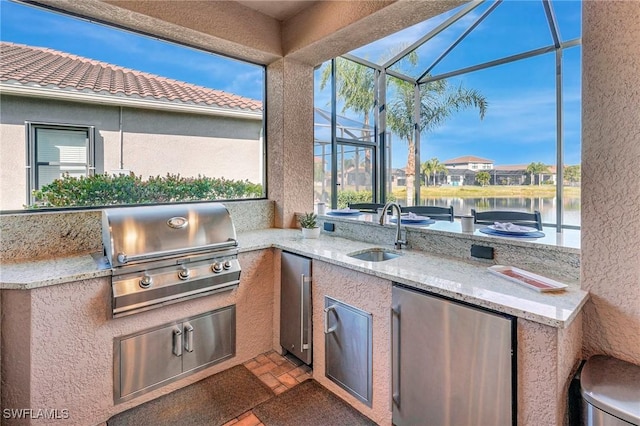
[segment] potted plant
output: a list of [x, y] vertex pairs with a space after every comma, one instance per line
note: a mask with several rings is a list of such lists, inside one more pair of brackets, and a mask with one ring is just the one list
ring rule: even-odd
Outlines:
[[299, 222], [302, 228], [303, 238], [317, 238], [320, 234], [320, 229], [317, 225], [317, 215], [312, 212], [307, 213], [299, 217]]

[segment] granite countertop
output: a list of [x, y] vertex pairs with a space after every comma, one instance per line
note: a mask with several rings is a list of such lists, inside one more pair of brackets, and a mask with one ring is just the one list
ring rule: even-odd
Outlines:
[[[550, 326], [562, 328], [568, 326], [581, 309], [588, 298], [588, 293], [580, 289], [578, 283], [563, 281], [569, 285], [564, 291], [549, 293], [540, 293], [489, 273], [485, 265], [469, 261], [438, 256], [420, 251], [403, 249], [400, 257], [382, 262], [370, 262], [351, 258], [348, 254], [369, 248], [382, 246], [322, 234], [319, 239], [303, 239], [299, 230], [285, 229], [266, 229], [238, 234], [239, 248], [240, 253], [274, 247], [420, 289]], [[112, 273], [101, 261], [98, 255], [85, 255], [38, 261], [2, 265], [0, 271], [0, 289], [28, 289], [100, 277], [108, 276]], [[383, 247], [390, 249], [394, 246], [390, 244]]]

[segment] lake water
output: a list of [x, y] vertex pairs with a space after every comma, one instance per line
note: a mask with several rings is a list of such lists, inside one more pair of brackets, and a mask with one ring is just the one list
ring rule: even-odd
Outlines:
[[[535, 210], [540, 211], [543, 223], [556, 224], [556, 197], [551, 197], [547, 198], [541, 197], [510, 197], [506, 198], [488, 197], [480, 198], [428, 198], [422, 200], [422, 204], [427, 205], [446, 206], [453, 205], [455, 215], [465, 215], [470, 214], [471, 207], [479, 211], [486, 210], [503, 210], [526, 211], [531, 212]], [[563, 225], [569, 225], [580, 226], [580, 197], [566, 197], [563, 199], [564, 211]]]

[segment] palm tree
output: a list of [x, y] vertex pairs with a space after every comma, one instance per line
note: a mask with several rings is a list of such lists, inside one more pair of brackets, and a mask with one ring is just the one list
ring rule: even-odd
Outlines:
[[[420, 120], [418, 124], [420, 132], [431, 130], [445, 122], [453, 113], [473, 106], [479, 110], [480, 119], [484, 118], [488, 104], [485, 98], [476, 90], [461, 87], [453, 88], [445, 79], [426, 83], [420, 85]], [[415, 148], [413, 115], [415, 100], [413, 84], [396, 78], [390, 78], [394, 96], [389, 96], [387, 107], [387, 125], [391, 130], [408, 143], [408, 157], [406, 170], [407, 184], [407, 205], [413, 205], [415, 170]], [[345, 102], [341, 111], [351, 110], [364, 116], [363, 124], [365, 129], [369, 129], [369, 114], [374, 105], [375, 84], [372, 69], [342, 58], [336, 58], [337, 90], [338, 96]], [[321, 77], [321, 90], [325, 87], [330, 77], [331, 69], [326, 67]], [[407, 55], [405, 63], [414, 66], [419, 62], [415, 51]], [[391, 51], [389, 57], [394, 56]]]
[[425, 161], [421, 166], [421, 173], [425, 175], [426, 179], [425, 180], [425, 184], [428, 185], [429, 175], [433, 175], [433, 180], [434, 186], [436, 183], [436, 175], [442, 173], [447, 174], [447, 169], [444, 164], [440, 163], [438, 159], [434, 157], [429, 160]]
[[[341, 111], [344, 114], [348, 109], [363, 116], [363, 138], [368, 139], [369, 135], [369, 130], [370, 114], [373, 108], [375, 99], [374, 91], [375, 89], [375, 84], [373, 71], [369, 68], [346, 59], [338, 57], [336, 58], [337, 90], [338, 96], [345, 102]], [[324, 89], [331, 76], [331, 67], [325, 67], [321, 76], [320, 88]]]
[[[466, 89], [460, 86], [456, 89], [452, 89], [446, 80], [437, 80], [420, 85], [420, 119], [419, 128], [420, 132], [432, 130], [446, 121], [453, 113], [469, 107], [476, 107], [479, 111], [480, 119], [484, 118], [488, 104], [485, 98], [477, 91], [473, 89]], [[408, 82], [394, 78], [390, 80], [395, 87], [395, 96], [388, 102], [387, 123], [391, 130], [408, 143], [407, 178], [407, 205], [413, 205], [415, 165], [415, 150], [413, 113], [415, 104], [414, 85]]]
[[[531, 174], [531, 185], [533, 185], [535, 181], [534, 176], [536, 174], [540, 175], [543, 173], [547, 173], [549, 172], [548, 168], [544, 163], [540, 162], [532, 162], [527, 166], [526, 171], [527, 172]], [[540, 185], [542, 180], [540, 177], [537, 184]]]
[[486, 171], [481, 171], [476, 174], [475, 180], [482, 186], [486, 186], [489, 182], [491, 178], [490, 173]]
[[564, 176], [565, 178], [570, 184], [572, 187], [577, 181], [578, 183], [581, 179], [581, 165], [577, 164], [579, 165], [565, 166], [564, 171]]

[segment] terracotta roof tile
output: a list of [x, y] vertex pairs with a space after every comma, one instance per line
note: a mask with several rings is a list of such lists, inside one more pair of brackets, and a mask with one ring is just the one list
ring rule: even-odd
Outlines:
[[463, 157], [459, 157], [452, 159], [444, 161], [443, 164], [450, 164], [471, 163], [494, 163], [492, 162], [494, 161], [475, 156], [461, 156]]
[[262, 102], [219, 90], [204, 87], [94, 60], [51, 49], [35, 47], [7, 42], [0, 42], [0, 82], [11, 81], [32, 85], [36, 84], [44, 87], [52, 85], [67, 90], [90, 91], [115, 95], [158, 100], [170, 102], [177, 102], [247, 111], [262, 111]]

